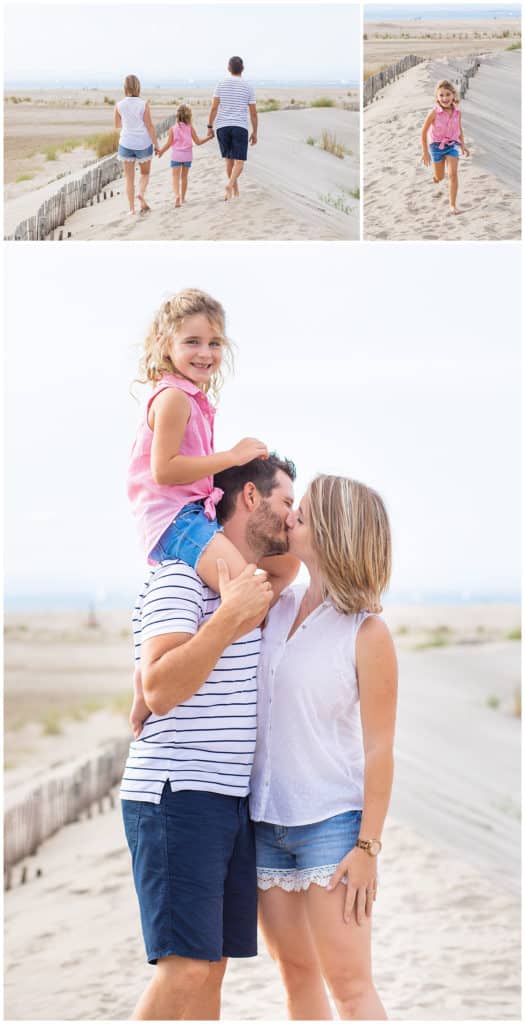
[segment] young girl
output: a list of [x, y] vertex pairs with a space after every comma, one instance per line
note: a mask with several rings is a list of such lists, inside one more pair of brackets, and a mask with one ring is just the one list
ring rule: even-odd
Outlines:
[[190, 107], [186, 105], [181, 105], [176, 112], [177, 122], [169, 131], [166, 144], [158, 151], [159, 158], [171, 147], [171, 159], [170, 164], [172, 169], [173, 187], [175, 195], [175, 206], [179, 207], [184, 203], [187, 189], [189, 170], [192, 163], [192, 141], [199, 146], [210, 140], [213, 136], [213, 131], [209, 130], [207, 136], [199, 139], [192, 124], [192, 112]]
[[[213, 475], [229, 467], [268, 457], [267, 445], [254, 438], [244, 438], [228, 450], [215, 453], [213, 443], [214, 408], [206, 395], [217, 397], [223, 381], [221, 365], [224, 361], [232, 363], [231, 346], [225, 334], [225, 313], [220, 303], [198, 289], [186, 289], [164, 303], [155, 318], [146, 340], [141, 367], [143, 377], [153, 385], [132, 451], [128, 479], [128, 492], [147, 559], [152, 565], [166, 559], [180, 559], [192, 567], [212, 590], [219, 592], [217, 558], [226, 561], [231, 579], [240, 574], [246, 564], [239, 551], [224, 535], [217, 523], [215, 507], [224, 492], [214, 486]], [[134, 700], [130, 720], [136, 738], [149, 711], [143, 699], [140, 673], [137, 669], [134, 682]], [[290, 560], [281, 556], [271, 561], [270, 583], [279, 580], [281, 590], [290, 580]]]
[[458, 213], [456, 202], [458, 187], [458, 162], [460, 151], [465, 156], [469, 156], [469, 151], [464, 143], [458, 94], [454, 86], [448, 80], [442, 80], [437, 85], [435, 91], [436, 104], [427, 117], [422, 128], [421, 139], [423, 152], [422, 161], [425, 166], [433, 165], [433, 181], [437, 183], [443, 181], [446, 165], [448, 170], [450, 211], [454, 214]]

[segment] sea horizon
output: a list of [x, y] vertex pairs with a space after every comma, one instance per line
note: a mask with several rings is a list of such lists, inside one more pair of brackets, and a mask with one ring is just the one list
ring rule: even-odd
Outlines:
[[[91, 91], [105, 89], [122, 89], [122, 78], [101, 78], [94, 79], [5, 79], [4, 84], [4, 89], [76, 89], [82, 91]], [[280, 79], [258, 78], [247, 76], [247, 80], [256, 87], [331, 87], [359, 87], [359, 81], [344, 76], [328, 78], [310, 79]], [[149, 80], [145, 75], [141, 79], [143, 91], [155, 89], [162, 90], [172, 89], [177, 91], [182, 88], [205, 89], [216, 86], [220, 75], [210, 78], [186, 79], [182, 80], [170, 79], [165, 80], [153, 79]]]

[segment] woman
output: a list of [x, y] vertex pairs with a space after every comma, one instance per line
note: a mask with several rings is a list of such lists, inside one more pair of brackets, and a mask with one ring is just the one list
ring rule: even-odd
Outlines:
[[280, 967], [288, 998], [289, 1016], [293, 1019], [330, 1019], [332, 1015], [323, 980], [327, 982], [341, 1019], [387, 1019], [371, 976], [371, 916], [377, 888], [377, 857], [392, 785], [397, 668], [392, 640], [384, 621], [366, 610], [378, 607], [391, 573], [391, 540], [387, 516], [381, 498], [364, 485], [341, 477], [319, 476], [311, 483], [297, 512], [289, 513], [289, 552], [299, 557], [309, 570], [310, 584], [287, 589], [268, 615], [259, 669], [258, 736], [251, 790], [251, 813], [256, 825], [257, 864], [261, 923], [268, 949]]
[[139, 187], [137, 195], [143, 214], [150, 209], [145, 199], [145, 192], [148, 185], [153, 152], [158, 153], [159, 149], [155, 128], [152, 121], [149, 103], [140, 98], [140, 81], [135, 75], [127, 75], [124, 84], [125, 97], [116, 104], [114, 115], [115, 130], [120, 131], [118, 155], [123, 162], [130, 216], [135, 213], [135, 162], [138, 162], [140, 169]]

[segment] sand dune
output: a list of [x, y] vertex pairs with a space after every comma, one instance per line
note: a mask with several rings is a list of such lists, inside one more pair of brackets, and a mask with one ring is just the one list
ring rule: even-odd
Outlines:
[[367, 70], [397, 61], [407, 54], [414, 54], [425, 58], [460, 57], [482, 51], [488, 53], [504, 51], [511, 43], [520, 39], [521, 22], [519, 18], [503, 18], [449, 19], [445, 20], [427, 19], [422, 20], [417, 17], [417, 8], [413, 7], [416, 17], [402, 20], [364, 21], [364, 63]]
[[432, 105], [434, 85], [440, 78], [457, 77], [458, 63], [444, 60], [427, 61], [413, 68], [381, 92], [364, 113], [364, 145], [365, 239], [501, 240], [521, 238], [521, 218], [519, 178], [519, 143], [520, 123], [519, 108], [512, 101], [520, 87], [520, 53], [514, 52], [481, 59], [481, 69], [471, 81], [466, 100], [462, 104], [465, 141], [472, 155], [459, 163], [460, 189], [458, 199], [459, 217], [449, 214], [447, 182], [434, 186], [431, 171], [421, 164], [420, 132], [425, 117]]

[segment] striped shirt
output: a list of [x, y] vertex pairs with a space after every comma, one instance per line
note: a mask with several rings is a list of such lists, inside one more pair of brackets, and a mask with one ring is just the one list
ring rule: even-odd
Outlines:
[[[131, 743], [120, 791], [121, 799], [159, 803], [166, 779], [170, 781], [172, 792], [191, 789], [242, 797], [248, 794], [255, 747], [257, 698], [256, 674], [261, 643], [261, 632], [259, 627], [226, 648], [207, 680], [193, 696], [169, 710], [164, 716], [150, 714], [138, 739]], [[140, 660], [141, 642], [153, 637], [174, 633], [194, 634], [219, 606], [221, 598], [205, 585], [196, 572], [182, 561], [163, 561], [151, 571], [134, 608], [133, 621], [136, 661]]]
[[256, 103], [254, 88], [240, 77], [231, 75], [218, 84], [214, 93], [214, 98], [219, 98], [220, 102], [214, 125], [215, 128], [237, 126], [248, 130], [248, 105]]

